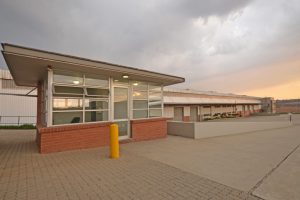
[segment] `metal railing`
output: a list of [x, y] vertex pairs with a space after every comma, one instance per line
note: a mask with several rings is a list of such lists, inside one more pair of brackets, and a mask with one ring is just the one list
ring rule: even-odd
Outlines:
[[16, 125], [31, 124], [35, 125], [36, 123], [36, 116], [0, 116], [0, 125]]

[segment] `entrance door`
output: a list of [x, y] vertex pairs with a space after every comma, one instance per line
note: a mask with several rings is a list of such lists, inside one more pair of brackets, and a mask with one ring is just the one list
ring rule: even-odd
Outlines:
[[196, 122], [197, 120], [198, 122], [198, 107], [197, 106], [194, 106], [190, 107], [190, 121]]
[[183, 107], [175, 107], [174, 110], [174, 120], [177, 121], [183, 121]]
[[119, 131], [119, 139], [125, 139], [129, 138], [130, 133], [129, 130], [129, 111], [128, 90], [129, 92], [128, 87], [114, 87], [114, 121], [117, 125], [118, 123]]

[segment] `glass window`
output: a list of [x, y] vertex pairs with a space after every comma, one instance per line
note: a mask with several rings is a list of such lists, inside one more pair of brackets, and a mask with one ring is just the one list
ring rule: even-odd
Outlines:
[[160, 91], [160, 93], [158, 92], [150, 92], [149, 95], [149, 99], [152, 100], [161, 100], [162, 99], [162, 95]]
[[150, 116], [148, 117], [161, 117], [162, 115], [162, 109], [151, 109], [149, 110], [149, 114]]
[[60, 98], [54, 98], [53, 101], [53, 109], [54, 111], [61, 110], [82, 110], [83, 106], [82, 101], [82, 99], [76, 99]]
[[114, 90], [114, 119], [127, 119], [128, 117], [128, 90], [127, 88], [115, 87]]
[[147, 99], [148, 98], [147, 95], [148, 97], [147, 91], [133, 91], [133, 99]]
[[85, 114], [85, 122], [89, 122], [102, 121], [107, 121], [108, 119], [108, 111], [86, 111]]
[[153, 85], [149, 85], [149, 90], [155, 92], [161, 92], [162, 91], [162, 87], [161, 86]]
[[146, 110], [134, 110], [133, 113], [133, 117], [134, 119], [143, 118], [148, 118], [148, 109]]
[[133, 100], [133, 109], [148, 109], [148, 101], [146, 100]]
[[56, 83], [66, 84], [75, 85], [82, 85], [83, 83], [83, 76], [81, 75], [77, 75], [79, 74], [75, 75], [76, 74], [72, 75], [65, 73], [59, 74], [55, 74], [55, 71], [53, 77], [53, 82]]
[[101, 100], [95, 99], [85, 99], [85, 108], [86, 110], [97, 109], [97, 110], [102, 109], [108, 109], [108, 100], [104, 100], [100, 99]]
[[159, 100], [160, 101], [154, 100], [150, 100], [149, 105], [150, 108], [161, 108], [162, 106], [162, 102]]
[[104, 87], [108, 87], [109, 85], [109, 83], [108, 78], [98, 75], [85, 75], [85, 85], [94, 86]]
[[83, 116], [83, 112], [81, 111], [77, 111], [75, 112], [53, 112], [53, 125], [64, 124], [81, 123], [82, 123]]
[[139, 82], [133, 82], [132, 86], [133, 84], [133, 89], [134, 91], [138, 90], [142, 90], [147, 91], [148, 90], [148, 86], [147, 83]]
[[77, 87], [60, 86], [59, 86], [54, 86], [54, 94], [68, 94], [79, 95], [83, 95], [84, 91], [83, 88]]
[[119, 79], [115, 79], [113, 80], [114, 84], [127, 85], [129, 84], [129, 80], [128, 79], [120, 78]]
[[95, 88], [86, 88], [87, 94], [89, 96], [101, 96], [108, 97], [109, 93], [109, 89]]
[[[99, 75], [84, 75], [79, 73], [67, 72], [59, 72], [55, 71], [53, 77], [53, 125], [64, 124], [80, 123], [84, 122], [103, 121], [108, 121], [109, 89], [109, 78]], [[88, 85], [90, 87], [86, 87], [82, 84]], [[83, 101], [84, 96], [86, 99]], [[86, 111], [84, 113], [84, 107]], [[82, 121], [84, 117], [85, 121]]]

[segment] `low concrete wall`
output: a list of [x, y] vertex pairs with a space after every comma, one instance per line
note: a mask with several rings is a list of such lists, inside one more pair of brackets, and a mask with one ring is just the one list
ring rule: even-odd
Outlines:
[[167, 131], [169, 135], [174, 135], [186, 137], [190, 138], [194, 138], [195, 130], [195, 123], [193, 122], [186, 122], [172, 121], [168, 121], [167, 124]]
[[227, 135], [243, 133], [272, 129], [286, 127], [291, 125], [287, 122], [209, 122], [205, 123], [197, 122], [174, 122], [170, 121], [168, 124], [168, 134], [180, 136], [197, 139], [204, 138]]

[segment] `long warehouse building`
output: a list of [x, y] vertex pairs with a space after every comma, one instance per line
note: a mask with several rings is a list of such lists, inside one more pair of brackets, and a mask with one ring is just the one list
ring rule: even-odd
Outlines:
[[36, 97], [37, 93], [36, 89], [33, 87], [25, 87], [17, 86], [14, 81], [9, 71], [10, 70], [0, 69], [0, 125], [11, 125], [32, 124], [36, 124], [37, 101]]
[[[241, 117], [248, 116], [255, 113], [262, 112], [266, 112], [270, 113], [275, 111], [274, 104], [268, 102], [274, 102], [273, 98], [264, 98], [241, 95], [229, 94], [214, 92], [201, 91], [171, 89], [164, 89], [164, 116], [170, 119], [177, 121], [203, 121], [207, 119], [211, 119], [221, 117]], [[270, 101], [265, 101], [265, 99], [270, 99]]]

